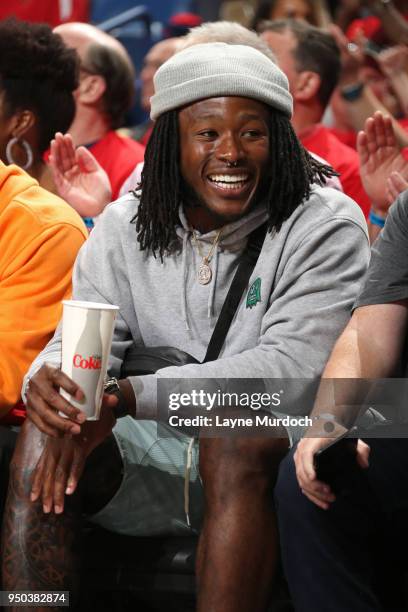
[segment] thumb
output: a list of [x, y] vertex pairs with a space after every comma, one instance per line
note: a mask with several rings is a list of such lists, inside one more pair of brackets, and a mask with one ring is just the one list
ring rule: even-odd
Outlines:
[[117, 397], [113, 394], [104, 393], [103, 398], [103, 406], [110, 407], [108, 408], [113, 409], [119, 401]]
[[90, 151], [84, 146], [81, 146], [76, 149], [76, 155], [77, 161], [81, 171], [88, 173], [95, 172], [99, 170], [103, 171], [102, 167], [99, 164], [96, 159]]
[[370, 450], [371, 450], [369, 446], [361, 440], [358, 440], [357, 447], [357, 455], [356, 457], [358, 465], [362, 468], [366, 470], [369, 466], [369, 460]]

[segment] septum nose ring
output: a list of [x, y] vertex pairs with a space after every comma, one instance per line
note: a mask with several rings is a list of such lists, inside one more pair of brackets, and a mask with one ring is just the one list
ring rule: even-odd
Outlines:
[[227, 163], [227, 167], [237, 167], [238, 163], [239, 162], [235, 161], [227, 160], [226, 163]]

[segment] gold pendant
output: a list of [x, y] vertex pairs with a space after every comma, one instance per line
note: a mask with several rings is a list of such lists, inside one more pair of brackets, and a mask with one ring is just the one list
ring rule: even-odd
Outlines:
[[207, 263], [203, 262], [202, 262], [199, 267], [198, 274], [198, 282], [202, 285], [206, 285], [211, 281], [212, 277], [212, 272], [210, 267]]

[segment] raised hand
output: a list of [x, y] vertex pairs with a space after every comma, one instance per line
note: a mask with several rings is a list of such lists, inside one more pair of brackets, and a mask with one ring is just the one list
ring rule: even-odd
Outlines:
[[342, 69], [339, 84], [341, 86], [359, 81], [359, 72], [364, 60], [364, 55], [363, 48], [366, 40], [362, 37], [357, 40], [350, 43], [340, 28], [334, 24], [330, 24], [328, 30], [335, 40], [340, 50]]
[[396, 45], [381, 51], [378, 55], [378, 60], [383, 71], [386, 75], [391, 76], [397, 73], [406, 73], [408, 66], [408, 48], [404, 45]]
[[394, 172], [398, 173], [403, 180], [408, 180], [408, 163], [400, 152], [390, 118], [385, 116], [380, 112], [376, 112], [373, 117], [368, 118], [365, 123], [364, 131], [359, 132], [357, 139], [357, 149], [360, 159], [360, 171], [363, 185], [376, 210], [383, 214], [387, 213], [391, 203], [389, 191], [388, 180]]
[[398, 171], [393, 171], [387, 181], [387, 194], [390, 205], [395, 201], [399, 194], [408, 189], [408, 181], [404, 179], [404, 178]]
[[60, 196], [66, 201], [83, 217], [94, 217], [101, 213], [106, 205], [111, 201], [112, 193], [109, 179], [106, 173], [89, 150], [82, 146], [75, 149], [71, 136], [66, 134], [57, 133], [51, 142], [49, 163], [52, 170], [54, 181]]

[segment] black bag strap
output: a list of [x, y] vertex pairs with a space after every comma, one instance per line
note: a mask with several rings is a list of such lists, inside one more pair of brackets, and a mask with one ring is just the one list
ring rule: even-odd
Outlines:
[[224, 343], [232, 321], [242, 296], [259, 256], [265, 237], [268, 224], [264, 223], [251, 233], [230, 287], [222, 308], [217, 322], [211, 337], [203, 363], [216, 360], [220, 353]]

